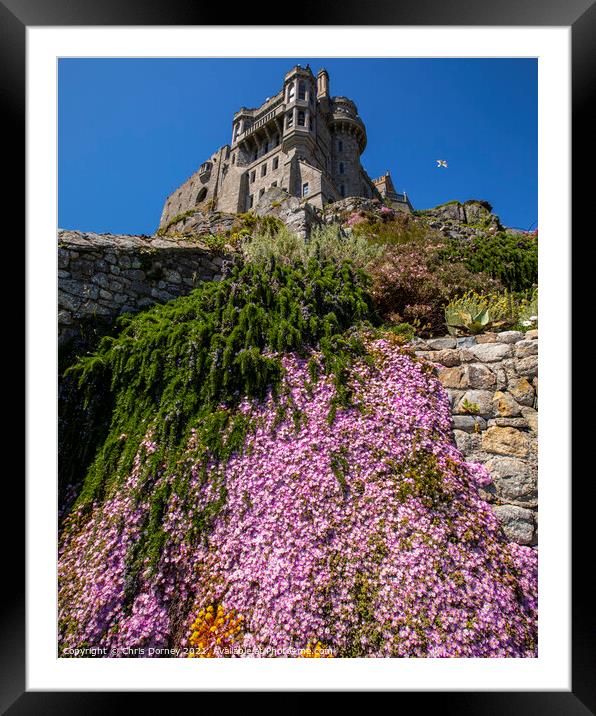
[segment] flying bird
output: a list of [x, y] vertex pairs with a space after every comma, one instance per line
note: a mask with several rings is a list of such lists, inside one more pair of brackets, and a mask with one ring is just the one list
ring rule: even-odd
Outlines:
[[436, 160], [437, 162], [437, 168], [442, 167], [443, 167], [447, 168], [448, 166], [447, 161], [445, 160]]

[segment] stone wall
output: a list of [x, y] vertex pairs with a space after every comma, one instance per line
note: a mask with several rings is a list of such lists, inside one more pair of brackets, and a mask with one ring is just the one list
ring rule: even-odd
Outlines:
[[59, 344], [62, 348], [70, 339], [78, 335], [83, 324], [88, 321], [110, 324], [120, 313], [139, 311], [157, 302], [164, 302], [188, 293], [203, 281], [220, 279], [226, 255], [212, 250], [198, 239], [187, 238], [179, 239], [154, 237], [99, 234], [60, 230], [58, 234], [58, 326]]
[[416, 354], [436, 364], [439, 378], [451, 398], [455, 442], [468, 461], [485, 464], [494, 483], [483, 491], [483, 497], [493, 504], [507, 537], [512, 541], [525, 545], [537, 546], [537, 517], [538, 419], [537, 402], [538, 380], [538, 331], [532, 330], [525, 333], [510, 331], [463, 338], [446, 337], [415, 341]]

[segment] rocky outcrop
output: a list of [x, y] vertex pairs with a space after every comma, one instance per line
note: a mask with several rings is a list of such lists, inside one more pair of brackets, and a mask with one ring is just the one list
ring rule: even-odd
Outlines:
[[328, 205], [323, 209], [323, 219], [325, 223], [343, 223], [350, 214], [362, 212], [367, 213], [378, 213], [383, 205], [378, 199], [370, 199], [362, 197], [348, 197]]
[[121, 313], [136, 312], [157, 302], [164, 302], [188, 293], [202, 281], [220, 279], [224, 262], [231, 257], [211, 249], [198, 239], [186, 238], [182, 239], [140, 236], [100, 234], [60, 230], [58, 234], [58, 261], [59, 265], [58, 310], [59, 345], [63, 346], [80, 333], [82, 327], [88, 322], [109, 324]]
[[290, 195], [284, 190], [278, 187], [272, 187], [262, 196], [255, 207], [254, 213], [261, 217], [266, 215], [278, 217], [290, 230], [305, 239], [313, 228], [322, 224], [321, 212], [305, 201]]
[[494, 482], [483, 490], [483, 498], [492, 503], [506, 535], [511, 541], [525, 545], [537, 545], [537, 487], [538, 421], [537, 402], [538, 380], [538, 333], [534, 330], [526, 332], [510, 331], [463, 338], [446, 337], [415, 341], [416, 355], [435, 363], [440, 380], [451, 399], [454, 440], [468, 461], [485, 464]]
[[455, 201], [440, 205], [434, 208], [417, 212], [418, 216], [424, 219], [430, 228], [440, 232], [448, 238], [461, 239], [470, 239], [477, 236], [490, 235], [503, 230], [499, 217], [492, 213], [492, 207], [488, 202], [480, 200], [470, 200], [463, 203]]
[[158, 235], [176, 237], [188, 236], [192, 235], [197, 236], [215, 236], [222, 235], [232, 230], [237, 220], [237, 215], [233, 214], [218, 212], [196, 210], [194, 212], [181, 215], [178, 221], [173, 221], [166, 226], [168, 227], [159, 231]]

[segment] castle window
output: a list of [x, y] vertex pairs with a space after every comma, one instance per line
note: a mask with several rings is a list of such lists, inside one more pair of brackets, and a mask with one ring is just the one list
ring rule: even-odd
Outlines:
[[340, 174], [344, 174], [345, 168], [344, 169], [344, 164], [345, 163], [341, 162], [339, 164], [339, 172]]
[[252, 208], [253, 204], [253, 196], [252, 194], [247, 197], [247, 210]]
[[257, 171], [253, 170], [250, 175], [250, 181], [252, 184], [255, 180], [256, 176], [256, 172]]
[[286, 116], [286, 128], [289, 128], [293, 126], [293, 112], [289, 112]]
[[269, 146], [268, 141], [265, 141], [263, 145], [262, 152], [262, 154], [266, 154], [268, 152], [269, 148]]
[[342, 184], [340, 187], [340, 193], [342, 197], [345, 197], [345, 186]]
[[301, 100], [305, 100], [306, 96], [306, 86], [304, 81], [300, 81], [299, 83], [298, 90], [298, 99]]
[[236, 164], [235, 163], [236, 155], [233, 155], [232, 158], [232, 165]]
[[277, 157], [273, 159], [272, 168], [272, 170], [276, 170], [278, 169], [279, 161], [279, 157], [278, 159]]
[[261, 177], [265, 176], [267, 173], [267, 163], [264, 163], [261, 168]]
[[279, 134], [276, 134], [274, 137], [273, 142], [273, 146], [276, 147], [280, 144]]
[[302, 196], [304, 197], [308, 195], [309, 193], [309, 183], [307, 182], [302, 185]]
[[343, 150], [343, 144], [342, 140], [339, 140], [338, 143], [338, 152], [342, 152]]
[[261, 188], [263, 189], [260, 189], [259, 194], [259, 198], [260, 198], [264, 195], [265, 191], [265, 188]]
[[295, 93], [295, 86], [293, 82], [288, 85], [288, 102], [289, 102], [293, 101]]
[[277, 187], [277, 181], [273, 181], [275, 182], [272, 182], [270, 186], [272, 187], [270, 188]]
[[300, 126], [305, 126], [305, 115], [304, 111], [299, 111], [298, 114], [297, 120], [297, 124]]

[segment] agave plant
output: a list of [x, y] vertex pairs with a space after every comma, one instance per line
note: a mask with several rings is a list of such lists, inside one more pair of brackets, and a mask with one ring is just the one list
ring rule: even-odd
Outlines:
[[490, 307], [489, 302], [485, 297], [481, 297], [469, 291], [464, 296], [449, 303], [445, 308], [445, 318], [448, 330], [451, 335], [469, 334], [474, 335], [490, 330], [505, 327], [509, 322], [500, 316], [496, 316]]

